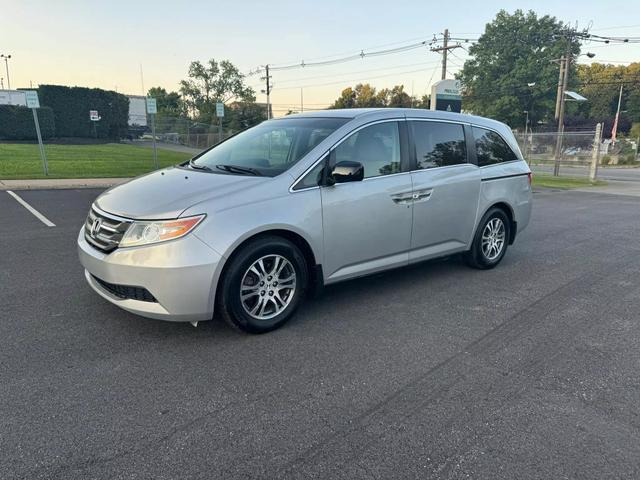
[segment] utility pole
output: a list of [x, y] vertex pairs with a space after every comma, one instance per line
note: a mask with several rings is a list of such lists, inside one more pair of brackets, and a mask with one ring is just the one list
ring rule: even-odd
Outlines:
[[449, 33], [448, 29], [445, 29], [444, 34], [443, 46], [442, 69], [442, 74], [441, 78], [442, 80], [446, 79], [447, 56], [448, 50], [448, 45]]
[[559, 99], [558, 124], [554, 169], [553, 175], [558, 177], [560, 168], [560, 162], [562, 155], [562, 150], [564, 127], [565, 105], [565, 101], [564, 97], [568, 86], [568, 80], [570, 71], [571, 55], [571, 40], [567, 38], [567, 52], [563, 59], [564, 69], [562, 83], [559, 93], [560, 93]]
[[303, 89], [301, 86], [300, 93], [300, 98], [301, 106], [300, 111], [302, 112], [304, 111], [303, 94]]
[[8, 55], [1, 54], [0, 57], [4, 59], [5, 63], [6, 74], [8, 90], [11, 90], [10, 80], [9, 73], [8, 64], [8, 60], [12, 57], [10, 54]]
[[266, 81], [266, 89], [261, 92], [266, 94], [267, 112], [267, 120], [271, 118], [270, 97], [271, 90], [272, 86], [270, 83], [271, 76], [269, 74], [269, 64], [265, 65], [265, 77], [260, 78]]
[[562, 91], [564, 79], [564, 65], [565, 59], [564, 54], [560, 59], [559, 80], [558, 78], [557, 94], [554, 119], [557, 121], [559, 117], [560, 105], [562, 101], [562, 97], [563, 93]]
[[443, 57], [442, 58], [442, 71], [441, 78], [442, 80], [446, 79], [447, 69], [447, 57], [448, 51], [456, 48], [460, 48], [462, 46], [458, 43], [454, 45], [449, 45], [448, 41], [450, 37], [449, 34], [449, 30], [445, 29], [444, 33], [443, 46], [441, 47], [431, 48], [430, 50], [434, 52], [442, 52]]
[[596, 130], [594, 140], [592, 151], [592, 158], [590, 167], [589, 176], [591, 182], [595, 182], [597, 178], [597, 174], [598, 168], [600, 147], [602, 131], [603, 124], [599, 122], [596, 126]]
[[[527, 150], [527, 139], [528, 141], [527, 135], [529, 120], [529, 111], [525, 109], [524, 113], [526, 114], [525, 124], [524, 135], [524, 140], [523, 144], [524, 150], [524, 155], [525, 159], [528, 159]], [[530, 163], [529, 160], [528, 163]]]

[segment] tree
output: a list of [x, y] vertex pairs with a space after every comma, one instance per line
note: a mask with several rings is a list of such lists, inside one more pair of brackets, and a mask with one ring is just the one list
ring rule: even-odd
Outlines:
[[420, 108], [428, 108], [428, 99], [426, 107], [424, 105], [425, 97], [420, 101], [412, 97], [404, 91], [404, 85], [397, 85], [390, 89], [386, 88], [378, 91], [368, 83], [364, 84], [358, 84], [353, 88], [350, 87], [343, 90], [340, 96], [329, 108], [374, 108], [387, 107], [410, 108], [412, 105]]
[[385, 107], [408, 108], [412, 107], [414, 100], [411, 96], [404, 91], [404, 85], [397, 85], [390, 89], [383, 89], [378, 93], [377, 97], [380, 104]]
[[156, 99], [158, 115], [161, 116], [161, 115], [175, 117], [180, 117], [186, 115], [186, 107], [179, 93], [174, 91], [168, 92], [163, 87], [153, 87], [148, 91], [147, 95]]
[[200, 61], [191, 62], [188, 73], [188, 79], [180, 82], [180, 91], [187, 107], [192, 115], [199, 121], [211, 124], [215, 119], [215, 103], [220, 102], [224, 103], [234, 100], [246, 102], [255, 102], [255, 91], [244, 84], [244, 76], [228, 59], [218, 62], [214, 59], [210, 59], [204, 66]]
[[257, 104], [253, 101], [239, 101], [232, 103], [225, 113], [226, 125], [231, 129], [235, 131], [242, 130], [258, 124], [265, 120], [266, 120], [266, 109], [264, 105]]
[[608, 64], [594, 63], [590, 65], [579, 65], [577, 72], [580, 83], [580, 93], [589, 100], [580, 104], [576, 110], [578, 115], [592, 119], [597, 122], [614, 117], [616, 113], [620, 91], [620, 86], [623, 85], [621, 104], [622, 116], [626, 117], [633, 122], [640, 122], [640, 63], [633, 63], [627, 66], [616, 66]]
[[[487, 27], [477, 42], [469, 48], [470, 59], [465, 61], [462, 71], [457, 75], [464, 87], [463, 107], [466, 111], [503, 121], [513, 126], [524, 126], [525, 118], [524, 110], [528, 111], [531, 123], [535, 125], [538, 121], [553, 122], [559, 67], [556, 61], [569, 50], [574, 57], [579, 54], [580, 46], [572, 30], [566, 25], [547, 15], [539, 18], [532, 10], [526, 13], [518, 9], [511, 15], [502, 9]], [[575, 62], [571, 62], [570, 85], [576, 85]]]

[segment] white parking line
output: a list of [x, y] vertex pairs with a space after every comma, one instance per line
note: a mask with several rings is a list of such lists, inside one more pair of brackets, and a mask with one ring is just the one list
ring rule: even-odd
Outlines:
[[7, 190], [7, 193], [10, 195], [18, 202], [33, 214], [37, 218], [48, 227], [55, 227], [55, 224], [48, 219], [29, 204], [25, 201], [19, 196], [12, 191]]

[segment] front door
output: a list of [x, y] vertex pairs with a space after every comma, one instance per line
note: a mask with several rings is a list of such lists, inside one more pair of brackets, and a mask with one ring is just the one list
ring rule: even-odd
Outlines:
[[329, 162], [333, 165], [341, 161], [356, 161], [363, 164], [365, 178], [361, 181], [343, 183], [321, 187], [324, 237], [324, 260], [323, 269], [327, 283], [370, 273], [388, 268], [407, 264], [412, 222], [412, 181], [410, 172], [401, 172], [402, 159], [399, 122], [388, 121], [367, 126], [351, 134], [332, 151]]

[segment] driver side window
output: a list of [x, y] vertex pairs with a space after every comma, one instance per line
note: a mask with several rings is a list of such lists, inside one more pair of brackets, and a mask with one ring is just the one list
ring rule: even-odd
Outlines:
[[344, 141], [335, 149], [331, 159], [332, 164], [344, 161], [353, 161], [361, 163], [364, 167], [364, 178], [368, 178], [391, 174], [400, 172], [400, 152], [399, 129], [397, 122], [385, 122], [366, 127], [353, 134]]

